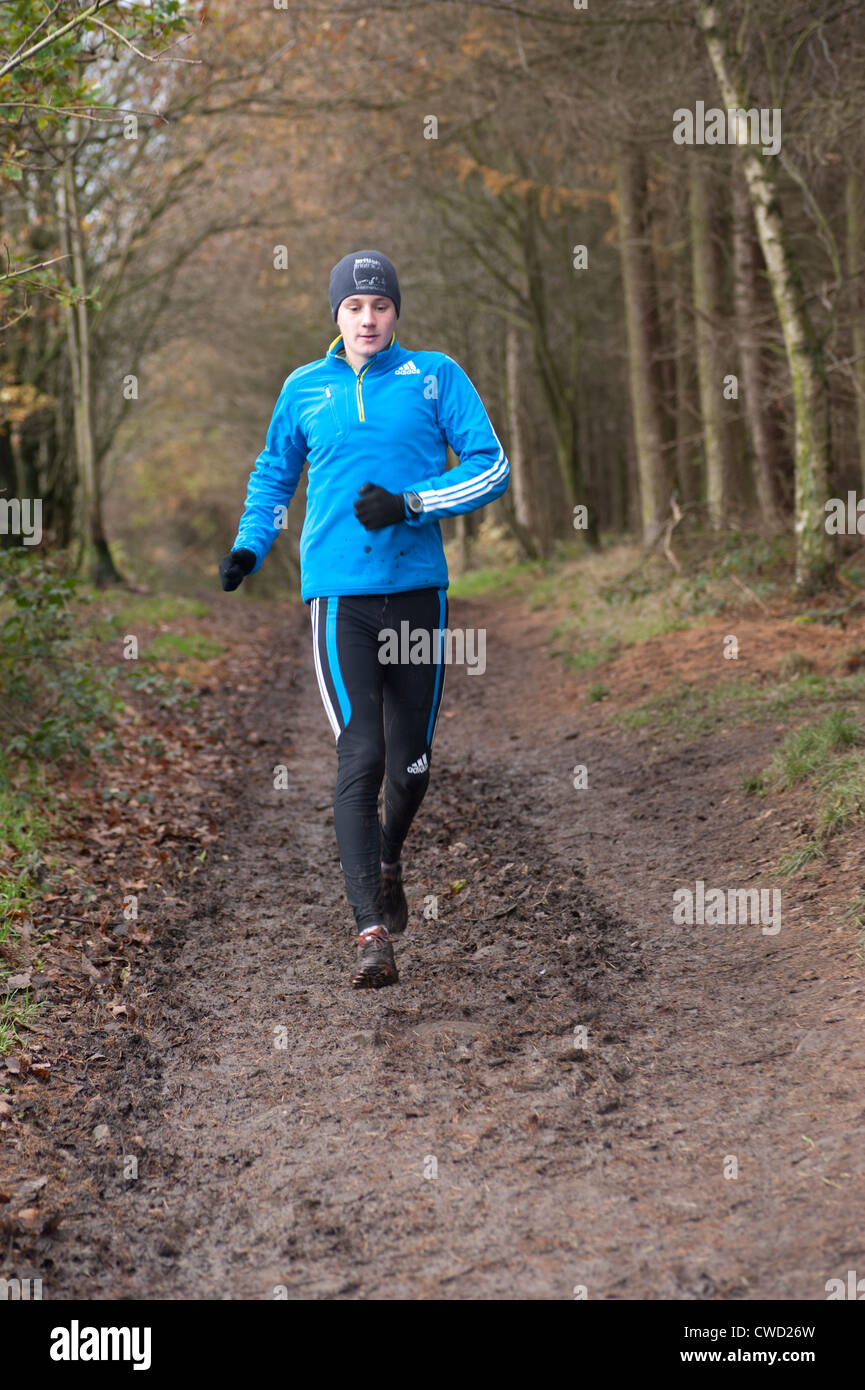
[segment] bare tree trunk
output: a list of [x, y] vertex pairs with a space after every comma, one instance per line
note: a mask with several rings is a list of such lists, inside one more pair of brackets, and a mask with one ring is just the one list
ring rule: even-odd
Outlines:
[[709, 171], [702, 157], [692, 155], [690, 163], [690, 214], [696, 355], [706, 474], [707, 509], [711, 526], [717, 530], [729, 516], [734, 490], [733, 486], [735, 463], [729, 448], [728, 408], [723, 395], [723, 385], [728, 366], [723, 359], [723, 336], [720, 323], [721, 277], [714, 237], [714, 218]]
[[676, 408], [675, 413], [675, 474], [681, 500], [685, 504], [699, 503], [701, 496], [701, 461], [698, 437], [700, 433], [699, 410], [693, 359], [693, 322], [689, 307], [691, 301], [690, 288], [690, 266], [685, 255], [678, 255], [674, 263], [674, 309], [673, 322]]
[[533, 559], [538, 557], [538, 547], [533, 538], [534, 510], [531, 497], [531, 477], [526, 454], [521, 401], [521, 351], [520, 330], [514, 322], [508, 320], [505, 337], [506, 371], [505, 375], [508, 430], [508, 456], [510, 464], [511, 508], [506, 510], [509, 524], [527, 556]]
[[[783, 336], [791, 379], [795, 424], [795, 499], [796, 585], [803, 593], [830, 581], [834, 574], [834, 549], [825, 525], [830, 459], [829, 399], [825, 376], [821, 366], [820, 346], [810, 321], [798, 269], [788, 245], [771, 156], [762, 157], [755, 147], [743, 145], [741, 150], [748, 187], [767, 272]], [[695, 0], [709, 55], [726, 108], [747, 109], [751, 104], [740, 81], [734, 74], [734, 53], [721, 25], [719, 7], [704, 0]]]
[[522, 249], [527, 292], [527, 302], [534, 357], [555, 438], [556, 457], [569, 510], [576, 504], [586, 505], [588, 522], [586, 530], [581, 533], [591, 547], [599, 545], [597, 511], [580, 457], [577, 415], [577, 380], [579, 368], [580, 327], [575, 314], [572, 318], [568, 354], [554, 352], [550, 342], [543, 259], [539, 242], [540, 218], [537, 193], [527, 195], [522, 226]]
[[460, 568], [463, 573], [468, 572], [471, 566], [474, 536], [472, 519], [473, 513], [462, 513], [457, 515], [455, 519], [456, 537], [459, 545], [460, 561]]
[[657, 538], [668, 511], [671, 483], [664, 442], [655, 359], [658, 333], [654, 299], [651, 251], [644, 224], [646, 185], [644, 162], [640, 151], [629, 149], [620, 154], [617, 176], [620, 246], [627, 335], [629, 381], [639, 485], [643, 540], [649, 543]]
[[[89, 489], [91, 479], [82, 473], [82, 462], [85, 456], [85, 448], [82, 440], [80, 362], [76, 337], [75, 313], [73, 305], [67, 302], [64, 307], [70, 379], [75, 454], [78, 486], [76, 493], [72, 537], [82, 554], [85, 543], [90, 496]], [[71, 264], [71, 254], [66, 167], [60, 169], [57, 184], [56, 199], [59, 236], [63, 255]]]
[[754, 458], [754, 479], [763, 526], [773, 535], [783, 528], [774, 479], [775, 463], [775, 435], [766, 405], [764, 368], [756, 326], [755, 308], [758, 301], [758, 264], [756, 234], [747, 183], [737, 167], [733, 172], [733, 231], [734, 299], [740, 360], [740, 386], [745, 418]]
[[80, 536], [85, 551], [89, 549], [93, 581], [99, 585], [120, 581], [120, 576], [114, 564], [104, 530], [100, 471], [96, 459], [92, 423], [91, 345], [88, 307], [85, 301], [87, 290], [87, 275], [80, 216], [78, 211], [75, 181], [74, 158], [70, 153], [61, 169], [58, 180], [58, 217], [64, 254], [70, 255], [74, 282], [79, 292], [77, 302], [66, 309], [67, 334], [72, 378], [72, 399], [77, 460], [81, 494], [79, 518]]
[[520, 396], [521, 369], [520, 356], [520, 333], [517, 325], [509, 321], [506, 328], [506, 367], [507, 413], [509, 446], [508, 455], [511, 467], [510, 479], [516, 519], [523, 526], [530, 527], [532, 521], [529, 490], [529, 482], [526, 472], [526, 464]]
[[851, 283], [852, 343], [853, 359], [852, 369], [855, 400], [855, 412], [861, 485], [865, 492], [865, 236], [863, 232], [863, 179], [860, 171], [856, 168], [848, 174], [845, 187], [847, 222], [847, 272]]

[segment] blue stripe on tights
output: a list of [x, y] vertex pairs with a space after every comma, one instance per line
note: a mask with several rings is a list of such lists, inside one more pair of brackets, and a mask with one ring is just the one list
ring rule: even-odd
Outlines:
[[346, 687], [340, 671], [337, 647], [337, 619], [338, 597], [330, 597], [327, 602], [326, 635], [326, 646], [331, 675], [333, 680], [342, 715], [344, 726], [348, 724], [351, 714], [351, 706]]
[[441, 633], [439, 647], [439, 658], [436, 664], [436, 676], [431, 711], [426, 738], [427, 747], [429, 745], [433, 728], [436, 708], [442, 676], [442, 660], [444, 644], [445, 589], [439, 589], [439, 616], [438, 627]]

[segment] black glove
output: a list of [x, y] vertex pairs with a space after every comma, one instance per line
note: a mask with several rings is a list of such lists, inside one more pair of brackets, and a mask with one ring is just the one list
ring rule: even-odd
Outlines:
[[234, 550], [220, 561], [219, 572], [224, 591], [234, 591], [255, 566], [257, 557], [253, 551], [242, 548]]
[[366, 529], [380, 529], [397, 523], [406, 519], [405, 499], [403, 493], [393, 493], [378, 485], [367, 482], [359, 491], [359, 497], [354, 504], [355, 515]]

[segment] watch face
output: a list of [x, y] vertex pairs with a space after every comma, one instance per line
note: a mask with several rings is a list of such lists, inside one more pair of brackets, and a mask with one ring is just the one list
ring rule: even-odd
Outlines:
[[422, 503], [419, 495], [415, 492], [407, 492], [406, 497], [409, 510], [415, 515], [419, 515], [422, 510]]

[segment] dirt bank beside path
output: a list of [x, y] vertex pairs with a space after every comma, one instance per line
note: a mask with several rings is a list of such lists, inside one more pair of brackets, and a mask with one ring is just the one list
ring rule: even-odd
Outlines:
[[[314, 677], [306, 607], [238, 606], [215, 621], [221, 637], [255, 632], [259, 677], [237, 664], [229, 686], [206, 699], [232, 702], [222, 778], [203, 779], [225, 829], [174, 915], [157, 924], [147, 979], [135, 981], [138, 1018], [109, 1053], [111, 1068], [34, 1120], [18, 1154], [20, 1174], [49, 1176], [40, 1199], [53, 1215], [39, 1234], [16, 1233], [21, 1274], [42, 1274], [46, 1297], [269, 1298], [282, 1285], [290, 1297], [567, 1298], [583, 1285], [589, 1298], [825, 1298], [825, 1280], [865, 1266], [865, 1059], [861, 1048], [865, 985], [853, 938], [802, 889], [784, 884], [783, 929], [772, 937], [755, 926], [673, 926], [671, 893], [678, 885], [769, 886], [768, 868], [787, 845], [784, 823], [735, 788], [739, 769], [762, 761], [781, 734], [762, 725], [680, 745], [614, 728], [545, 650], [549, 619], [513, 602], [452, 601], [451, 625], [487, 627], [487, 671], [481, 677], [450, 667], [437, 735], [432, 784], [404, 856], [412, 917], [395, 990], [355, 994], [346, 986], [355, 954], [331, 821], [335, 750]], [[575, 764], [587, 765], [588, 790], [573, 787]], [[436, 896], [438, 920], [420, 915], [426, 895]], [[286, 764], [288, 788], [273, 789], [275, 765]]]

